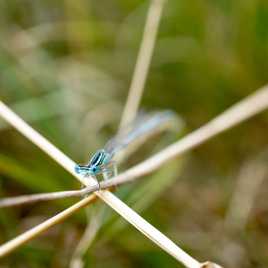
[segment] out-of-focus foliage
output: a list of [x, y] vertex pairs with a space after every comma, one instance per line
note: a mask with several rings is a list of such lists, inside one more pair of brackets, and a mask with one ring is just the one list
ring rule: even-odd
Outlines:
[[[100, 147], [115, 133], [126, 98], [138, 50], [149, 2], [137, 0], [61, 1], [41, 1], [12, 0], [0, 2], [0, 98], [57, 146], [78, 162], [87, 161], [90, 154]], [[168, 0], [165, 6], [151, 67], [141, 107], [150, 110], [171, 108], [182, 117], [190, 131], [206, 122], [268, 81], [268, 2], [264, 0], [222, 0], [210, 1], [190, 0], [186, 1]], [[268, 267], [267, 253], [268, 233], [267, 180], [263, 182], [252, 205], [252, 210], [242, 230], [235, 230], [226, 224], [226, 219], [236, 187], [237, 175], [242, 164], [249, 159], [253, 159], [267, 146], [267, 112], [204, 144], [185, 158], [173, 161], [158, 172], [136, 183], [122, 187], [118, 192], [122, 199], [141, 213], [147, 219], [199, 260], [211, 259], [230, 267]], [[72, 189], [80, 187], [77, 182], [32, 144], [0, 120], [0, 196], [12, 196], [31, 193]], [[99, 233], [85, 257], [86, 267], [179, 267], [176, 262], [108, 209]], [[68, 267], [71, 255], [86, 225], [85, 215], [81, 212], [13, 253], [3, 261], [5, 267]], [[0, 213], [0, 239], [2, 243], [70, 205], [69, 201], [51, 202], [16, 208], [2, 209]], [[145, 151], [137, 151], [120, 169], [147, 157], [154, 146], [153, 142]]]

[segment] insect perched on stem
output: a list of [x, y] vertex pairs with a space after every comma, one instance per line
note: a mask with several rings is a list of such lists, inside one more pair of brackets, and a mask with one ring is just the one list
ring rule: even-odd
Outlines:
[[[75, 167], [75, 172], [82, 175], [87, 176], [92, 176], [96, 178], [98, 185], [97, 175], [102, 174], [104, 179], [108, 179], [112, 177], [117, 175], [117, 166], [113, 158], [116, 153], [122, 150], [133, 142], [140, 139], [144, 136], [146, 136], [158, 131], [160, 129], [167, 124], [168, 124], [177, 117], [173, 112], [169, 111], [165, 111], [161, 112], [158, 112], [146, 114], [144, 113], [139, 114], [135, 120], [128, 126], [122, 131], [110, 140], [107, 143], [104, 148], [97, 151], [86, 165], [77, 164]], [[99, 187], [100, 190], [100, 184]]]
[[[85, 177], [90, 176], [96, 177], [99, 174], [103, 174], [103, 178], [107, 179], [111, 177], [111, 172], [113, 169], [113, 176], [117, 176], [117, 168], [116, 164], [112, 159], [112, 155], [105, 150], [106, 149], [101, 149], [96, 152], [90, 160], [88, 164], [87, 165], [83, 165], [77, 164], [75, 167], [75, 172], [78, 174], [84, 175]], [[99, 188], [100, 190], [100, 186], [98, 180], [97, 180]]]

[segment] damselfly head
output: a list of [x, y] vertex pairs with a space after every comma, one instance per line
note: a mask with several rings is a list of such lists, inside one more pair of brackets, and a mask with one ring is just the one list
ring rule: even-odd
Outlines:
[[101, 171], [101, 167], [99, 166], [93, 166], [95, 165], [90, 166], [86, 166], [77, 164], [74, 169], [76, 173], [84, 176], [88, 176], [89, 175], [94, 176], [100, 173]]
[[74, 169], [77, 174], [86, 175], [91, 173], [89, 167], [77, 164]]

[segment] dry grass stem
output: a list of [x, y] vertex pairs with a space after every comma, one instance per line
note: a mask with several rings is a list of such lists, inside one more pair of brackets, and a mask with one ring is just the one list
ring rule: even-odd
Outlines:
[[[232, 107], [202, 127], [188, 135], [184, 138], [163, 150], [159, 153], [140, 164], [132, 168], [118, 176], [108, 181], [101, 182], [102, 187], [108, 187], [132, 180], [154, 170], [170, 159], [193, 148], [220, 133], [243, 121], [267, 108], [268, 104], [268, 88], [264, 87]], [[147, 236], [150, 236], [147, 232], [147, 223], [143, 226], [143, 219], [130, 209], [122, 202], [109, 192], [100, 191], [98, 194], [101, 198], [110, 203], [113, 208], [126, 218], [129, 212], [130, 214], [135, 213], [129, 219], [130, 222], [143, 233]], [[12, 124], [29, 138], [35, 143], [41, 147], [48, 142], [41, 135], [41, 146], [36, 139], [40, 135], [33, 130], [25, 123], [8, 109], [4, 104], [0, 102], [0, 113], [6, 120]], [[171, 255], [176, 255], [183, 263], [188, 262], [188, 257], [193, 263], [198, 264], [189, 255], [183, 252], [181, 257], [181, 251], [179, 248], [179, 253], [176, 249], [172, 254], [168, 249]], [[67, 168], [72, 173], [74, 173], [72, 169], [68, 168], [68, 164], [73, 165], [73, 162], [64, 155], [62, 163], [60, 157], [62, 153], [58, 154], [55, 160], [61, 162], [61, 166], [67, 163]], [[59, 150], [50, 145], [44, 149], [49, 155], [52, 151], [57, 153]], [[158, 244], [158, 239], [164, 242], [161, 238], [162, 233], [160, 236], [157, 235], [156, 243]], [[169, 244], [161, 243], [161, 247], [164, 248]], [[173, 248], [172, 241], [168, 240], [171, 245], [170, 249]], [[82, 183], [84, 179], [79, 178]], [[140, 224], [144, 227], [140, 229]], [[155, 233], [159, 232], [157, 229]], [[0, 253], [2, 249], [0, 246]]]
[[65, 219], [66, 218], [70, 216], [80, 209], [84, 207], [93, 201], [96, 197], [97, 196], [91, 195], [90, 196], [78, 202], [67, 209], [61, 212], [53, 217], [38, 225], [20, 235], [13, 239], [7, 242], [0, 247], [0, 258], [6, 255], [20, 246], [24, 244], [28, 241], [45, 231], [49, 228], [59, 223]]
[[[135, 178], [148, 173], [154, 170], [170, 159], [204, 142], [210, 138], [222, 132], [243, 121], [267, 108], [268, 104], [268, 88], [264, 87], [232, 107], [205, 125], [174, 144], [169, 146], [161, 152], [152, 157], [140, 164], [132, 168], [111, 180], [101, 183], [108, 187], [121, 183], [129, 181]], [[162, 234], [143, 219], [112, 194], [106, 191], [101, 191], [96, 194], [100, 197], [116, 210], [119, 214], [128, 219], [136, 228], [149, 237], [162, 248], [178, 259], [188, 267], [193, 267], [192, 264], [198, 266], [198, 262], [180, 249], [171, 241]], [[38, 133], [29, 126], [21, 119], [11, 111], [4, 104], [0, 102], [0, 114], [17, 129], [51, 156], [83, 183], [89, 186], [95, 185], [95, 182], [88, 180], [88, 181], [73, 172], [74, 162], [67, 157]], [[0, 254], [4, 248], [0, 246]], [[151, 235], [152, 231], [154, 234], [152, 239]], [[31, 237], [23, 241], [28, 241]], [[14, 242], [10, 244], [14, 246]], [[188, 266], [189, 263], [192, 265]]]
[[[126, 125], [132, 121], [133, 121], [136, 115], [145, 85], [146, 78], [148, 73], [149, 67], [153, 53], [155, 43], [159, 25], [165, 0], [151, 0], [147, 16], [142, 39], [132, 79], [128, 96], [124, 110], [122, 116], [119, 131]], [[82, 239], [83, 245], [89, 245], [92, 239], [91, 235], [87, 236], [87, 231]], [[78, 254], [76, 256], [76, 262], [73, 262], [73, 266], [82, 267], [82, 256]], [[126, 156], [126, 152], [118, 156], [118, 160], [119, 160]], [[91, 225], [89, 222], [86, 230], [90, 230]], [[87, 244], [87, 237], [89, 240]], [[97, 234], [97, 228], [95, 234]]]
[[103, 183], [102, 187], [106, 188], [112, 186], [127, 182], [147, 174], [155, 170], [171, 159], [180, 155], [194, 148], [219, 134], [244, 121], [268, 108], [268, 86], [265, 86], [254, 93], [231, 107], [198, 129], [192, 132], [183, 138], [169, 146], [160, 152], [116, 177], [115, 177], [108, 181]]
[[74, 251], [73, 255], [70, 262], [70, 268], [80, 268], [84, 267], [83, 257], [92, 243], [96, 236], [98, 232], [100, 226], [103, 219], [103, 211], [98, 211], [94, 210], [97, 208], [95, 208], [90, 212], [94, 211], [93, 215], [90, 216], [90, 219], [88, 216], [88, 223], [84, 233], [81, 238], [77, 246]]
[[36, 194], [19, 196], [0, 199], [0, 208], [2, 207], [6, 207], [22, 205], [31, 203], [36, 202], [54, 200], [58, 199], [62, 199], [70, 197], [80, 197], [85, 195], [93, 191], [99, 190], [97, 186], [93, 186], [88, 188], [86, 187], [80, 190], [67, 191], [63, 191], [47, 193]]
[[123, 113], [120, 125], [120, 129], [125, 125], [132, 121], [135, 118], [139, 105], [144, 88], [153, 52], [157, 34], [165, 0], [151, 0], [151, 3], [148, 12], [145, 25], [142, 39], [134, 71], [127, 100]]
[[[181, 249], [173, 242], [150, 224], [109, 191], [105, 190], [106, 191], [100, 191], [93, 193], [105, 202], [124, 218], [129, 222], [147, 237], [161, 248], [187, 267], [199, 267], [199, 262], [197, 261]], [[96, 186], [96, 181], [91, 177], [86, 178], [75, 173], [74, 169], [75, 163], [35, 130], [32, 128], [17, 115], [7, 107], [4, 103], [0, 101], [0, 115], [9, 123], [21, 133], [45, 152], [53, 159], [68, 171], [76, 178], [87, 187]], [[18, 241], [15, 239], [10, 241], [9, 251], [8, 252], [17, 247]], [[5, 255], [2, 253], [3, 248], [0, 246], [0, 256]], [[34, 237], [33, 232], [30, 238]], [[36, 231], [36, 235], [40, 234]], [[4, 245], [4, 250], [7, 247]], [[26, 238], [25, 242], [28, 241]]]
[[[243, 121], [267, 108], [268, 104], [268, 88], [264, 87], [232, 107], [202, 127], [188, 135], [184, 138], [163, 150], [163, 151], [114, 178], [108, 181], [101, 182], [101, 187], [108, 187], [129, 181], [148, 173], [154, 170], [170, 159], [193, 148], [220, 133]], [[115, 198], [114, 203], [119, 202], [120, 204], [113, 207], [116, 211], [122, 204], [122, 210], [128, 210], [129, 208], [125, 208], [125, 204], [119, 201], [116, 197], [111, 194], [108, 198], [108, 200]], [[4, 106], [4, 111], [9, 110], [4, 104], [0, 103], [0, 114], [3, 115], [3, 108]], [[25, 123], [19, 121], [18, 125], [11, 120], [15, 126], [19, 128], [25, 124]], [[32, 135], [35, 137], [39, 135], [26, 133], [25, 136], [31, 137]], [[131, 220], [133, 225], [139, 228], [136, 224], [135, 219], [133, 223], [134, 216]], [[105, 192], [106, 194], [101, 197], [104, 199], [111, 193]], [[55, 151], [54, 147], [47, 147], [53, 152]], [[69, 163], [69, 159], [65, 159], [65, 163]], [[31, 127], [26, 125], [26, 130]], [[11, 119], [14, 116], [11, 111]], [[121, 210], [120, 214], [125, 214]], [[40, 141], [44, 142], [43, 137]], [[100, 194], [104, 194], [103, 190]], [[140, 231], [144, 233], [144, 229]], [[72, 165], [74, 163], [70, 160]], [[59, 160], [59, 157], [55, 158]], [[8, 116], [4, 113], [7, 118]], [[38, 144], [35, 140], [34, 142]], [[73, 170], [71, 170], [72, 174]]]
[[238, 230], [243, 230], [247, 222], [249, 217], [252, 210], [253, 205], [256, 200], [257, 195], [262, 183], [268, 176], [268, 169], [267, 165], [266, 160], [261, 159], [257, 159], [246, 163], [242, 168], [239, 174], [233, 196], [230, 202], [229, 210], [227, 213], [225, 221], [225, 225], [227, 229]]

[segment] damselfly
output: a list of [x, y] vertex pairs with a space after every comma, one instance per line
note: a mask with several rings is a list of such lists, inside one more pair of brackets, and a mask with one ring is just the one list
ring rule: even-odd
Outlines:
[[92, 176], [96, 178], [98, 174], [102, 174], [105, 179], [109, 178], [110, 174], [117, 175], [117, 167], [115, 162], [113, 159], [115, 154], [124, 149], [130, 144], [135, 141], [143, 137], [156, 132], [160, 128], [174, 120], [174, 118], [177, 118], [173, 112], [169, 111], [162, 112], [158, 112], [146, 114], [141, 114], [135, 119], [133, 123], [128, 126], [122, 131], [110, 140], [106, 144], [103, 149], [98, 150], [92, 157], [86, 165], [77, 164], [75, 167], [75, 172], [82, 175], [87, 176]]

